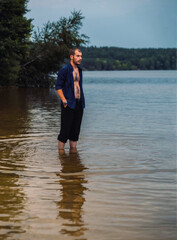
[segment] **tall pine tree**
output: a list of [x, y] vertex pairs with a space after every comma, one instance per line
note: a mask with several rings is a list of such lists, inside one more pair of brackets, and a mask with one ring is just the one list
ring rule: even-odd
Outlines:
[[27, 12], [27, 4], [28, 0], [0, 0], [0, 85], [3, 86], [16, 85], [17, 80], [19, 75], [20, 67], [22, 61], [28, 55], [29, 51], [29, 44], [30, 34], [32, 29], [31, 24], [32, 19], [28, 19], [24, 16]]

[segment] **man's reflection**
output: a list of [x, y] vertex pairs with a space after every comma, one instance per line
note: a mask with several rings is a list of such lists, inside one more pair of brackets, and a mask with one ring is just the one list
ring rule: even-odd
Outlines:
[[82, 208], [85, 201], [84, 192], [87, 188], [85, 186], [87, 182], [83, 171], [87, 168], [83, 164], [81, 160], [78, 152], [76, 149], [74, 150], [71, 149], [68, 155], [65, 151], [59, 152], [59, 158], [61, 163], [62, 169], [60, 174], [61, 194], [61, 201], [57, 204], [59, 204], [59, 217], [63, 217], [63, 222], [61, 232], [68, 235], [72, 236], [76, 236], [78, 237], [83, 235], [86, 229], [84, 226], [84, 222], [82, 218], [83, 213]]

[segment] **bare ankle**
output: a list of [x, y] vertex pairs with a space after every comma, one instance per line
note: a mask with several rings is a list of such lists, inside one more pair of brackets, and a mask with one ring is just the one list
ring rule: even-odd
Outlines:
[[58, 141], [58, 146], [59, 150], [64, 150], [65, 145], [66, 144], [60, 141]]
[[76, 148], [77, 146], [77, 142], [73, 141], [70, 141], [70, 148]]

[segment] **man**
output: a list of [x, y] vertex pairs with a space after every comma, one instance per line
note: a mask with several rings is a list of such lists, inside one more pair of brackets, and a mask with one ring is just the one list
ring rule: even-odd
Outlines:
[[70, 148], [76, 148], [79, 137], [81, 122], [82, 122], [83, 110], [85, 106], [85, 102], [83, 90], [82, 85], [82, 69], [78, 66], [82, 60], [82, 55], [81, 51], [77, 48], [72, 48], [69, 53], [70, 59], [70, 63], [64, 67], [58, 72], [58, 76], [56, 84], [56, 90], [61, 100], [61, 127], [60, 132], [58, 136], [59, 146], [59, 150], [64, 150], [65, 143], [69, 140]]

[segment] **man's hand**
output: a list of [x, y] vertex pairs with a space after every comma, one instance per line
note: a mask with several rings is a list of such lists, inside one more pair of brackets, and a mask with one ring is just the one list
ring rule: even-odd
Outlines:
[[67, 101], [63, 102], [63, 104], [66, 109], [67, 105]]

